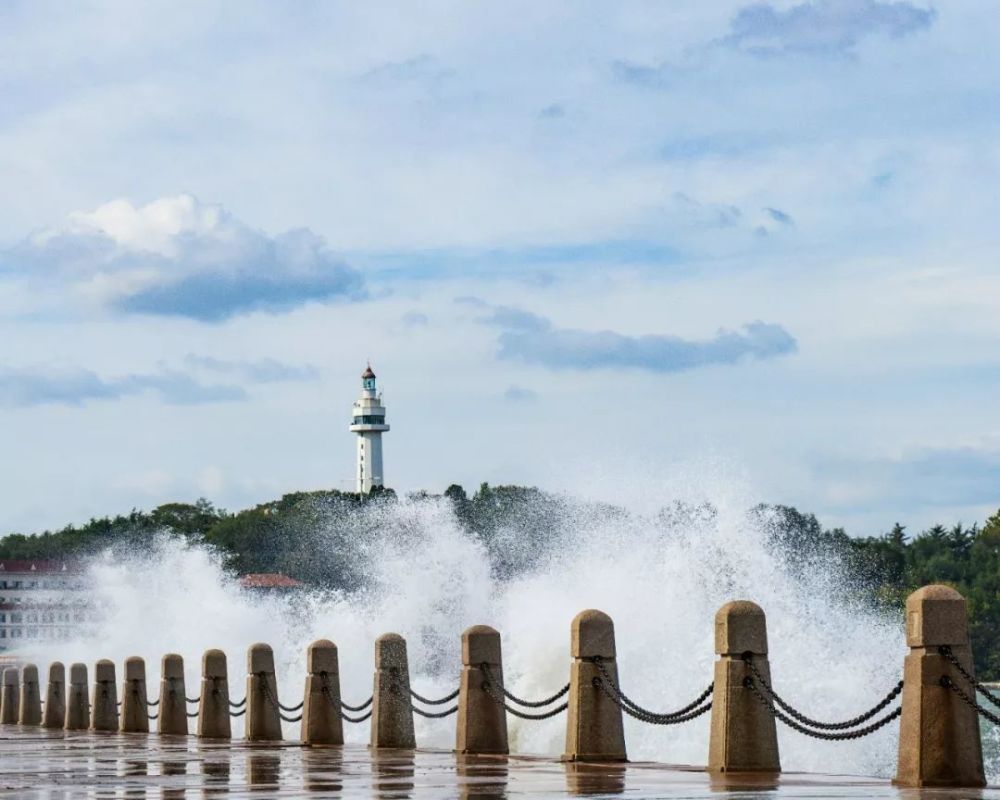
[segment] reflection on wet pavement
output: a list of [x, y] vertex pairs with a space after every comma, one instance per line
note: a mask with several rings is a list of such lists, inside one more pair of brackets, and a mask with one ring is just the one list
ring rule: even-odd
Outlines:
[[372, 751], [360, 746], [306, 748], [291, 742], [270, 745], [139, 734], [98, 734], [6, 726], [0, 730], [0, 798], [108, 798], [172, 798], [190, 800], [209, 798], [369, 797], [390, 800], [406, 798], [462, 798], [466, 800], [530, 797], [716, 798], [722, 796], [750, 800], [756, 798], [976, 798], [1000, 800], [1000, 788], [981, 791], [898, 790], [885, 780], [852, 777], [788, 774], [778, 777], [762, 775], [711, 775], [696, 769], [645, 763], [619, 764], [565, 764], [553, 759], [524, 757], [461, 756], [445, 751]]

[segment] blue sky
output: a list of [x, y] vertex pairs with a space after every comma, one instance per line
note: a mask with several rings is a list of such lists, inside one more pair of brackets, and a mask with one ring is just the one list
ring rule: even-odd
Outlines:
[[611, 499], [733, 494], [796, 505], [855, 533], [983, 518], [1000, 506], [1000, 225], [999, 19], [986, 1], [830, 0], [595, 3], [410, 3], [96, 2], [80, 5], [0, 1], [0, 322], [0, 531], [36, 529], [202, 494], [236, 508], [291, 490], [351, 486], [353, 448], [346, 426], [360, 371], [370, 357], [384, 386], [393, 428], [386, 441], [386, 477], [400, 490], [515, 481]]

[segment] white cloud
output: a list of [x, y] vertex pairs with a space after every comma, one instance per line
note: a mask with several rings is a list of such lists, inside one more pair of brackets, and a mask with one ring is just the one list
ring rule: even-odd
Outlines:
[[365, 293], [363, 277], [332, 254], [323, 239], [302, 228], [271, 237], [240, 222], [219, 205], [203, 204], [191, 195], [180, 195], [137, 206], [126, 200], [115, 200], [89, 212], [73, 212], [64, 227], [38, 231], [2, 255], [8, 272], [49, 291], [70, 291], [70, 300], [83, 298], [100, 307], [118, 311], [184, 317], [214, 322], [249, 311], [283, 311], [313, 300], [360, 299]]

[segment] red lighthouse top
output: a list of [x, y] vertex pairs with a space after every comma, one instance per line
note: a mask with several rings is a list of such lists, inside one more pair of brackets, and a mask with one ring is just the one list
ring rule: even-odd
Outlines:
[[375, 378], [376, 376], [371, 367], [369, 363], [361, 377], [364, 379]]

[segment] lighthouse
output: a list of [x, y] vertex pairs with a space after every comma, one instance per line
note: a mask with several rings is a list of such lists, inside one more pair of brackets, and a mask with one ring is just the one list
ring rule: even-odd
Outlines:
[[362, 394], [354, 403], [350, 431], [357, 433], [357, 451], [356, 484], [358, 493], [369, 493], [373, 487], [382, 487], [384, 483], [383, 472], [382, 433], [391, 429], [385, 422], [386, 409], [382, 404], [382, 398], [376, 387], [376, 376], [369, 363], [362, 375]]

